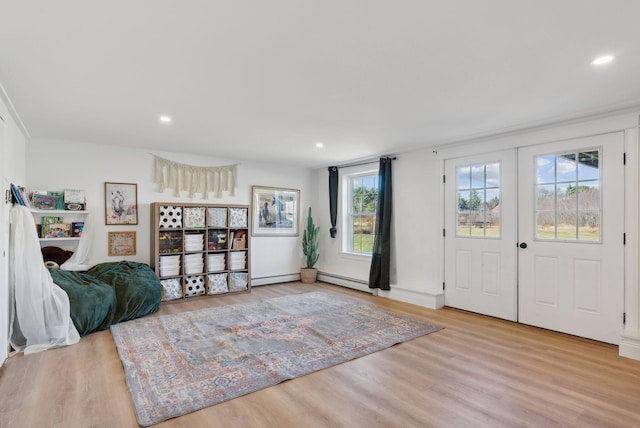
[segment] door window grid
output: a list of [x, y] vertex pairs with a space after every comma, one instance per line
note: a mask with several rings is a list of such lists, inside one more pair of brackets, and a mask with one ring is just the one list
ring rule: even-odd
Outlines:
[[500, 178], [500, 162], [488, 163], [457, 167], [456, 172], [457, 199], [456, 222], [456, 237], [462, 237], [499, 239], [501, 235], [501, 216], [500, 203], [501, 199]]
[[600, 175], [600, 167], [601, 150], [596, 148], [591, 150], [545, 155], [535, 157], [536, 176], [535, 227], [535, 240], [551, 241], [601, 242], [601, 233], [600, 222], [602, 217]]

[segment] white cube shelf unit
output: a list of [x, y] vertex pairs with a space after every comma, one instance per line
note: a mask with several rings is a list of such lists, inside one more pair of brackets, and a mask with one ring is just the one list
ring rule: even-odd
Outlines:
[[233, 293], [251, 292], [250, 269], [250, 251], [249, 238], [250, 210], [248, 205], [193, 204], [189, 203], [153, 202], [151, 206], [151, 266], [159, 277], [163, 287], [162, 301], [176, 301], [202, 296], [212, 296]]

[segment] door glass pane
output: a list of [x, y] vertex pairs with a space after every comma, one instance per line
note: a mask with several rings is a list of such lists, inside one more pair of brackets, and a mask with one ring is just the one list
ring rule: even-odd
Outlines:
[[[577, 235], [576, 212], [577, 204], [575, 181], [571, 183], [561, 183], [557, 184], [556, 201], [556, 239], [563, 240], [577, 240]], [[575, 177], [575, 168], [572, 175]]]
[[556, 236], [555, 231], [555, 211], [543, 211], [536, 214], [536, 238], [541, 239], [549, 239], [553, 240]]
[[[470, 236], [470, 213], [469, 208], [470, 192], [468, 189], [463, 191], [458, 191], [457, 223], [457, 236]], [[466, 177], [467, 179], [471, 176], [467, 173]], [[465, 169], [469, 171], [469, 167]]]
[[458, 218], [458, 226], [457, 230], [456, 235], [461, 237], [466, 236], [471, 236], [470, 225], [469, 221], [468, 220], [468, 213], [459, 213], [457, 214]]
[[537, 183], [541, 184], [548, 183], [555, 183], [555, 156], [544, 155], [546, 156], [538, 156], [536, 159], [536, 179]]
[[471, 167], [471, 189], [483, 189], [485, 185], [485, 178], [484, 169], [485, 165], [475, 165]]
[[543, 240], [583, 241], [596, 242], [601, 241], [600, 230], [601, 207], [600, 176], [599, 166], [600, 150], [589, 151], [577, 152], [538, 156], [535, 160], [536, 168], [536, 196], [535, 206], [536, 228], [535, 238]]
[[487, 164], [486, 167], [486, 189], [493, 188], [500, 188], [500, 164], [496, 162], [497, 163]]
[[600, 206], [600, 191], [598, 182], [581, 181], [578, 189], [578, 210], [599, 210]]
[[500, 238], [501, 213], [500, 208], [501, 195], [500, 190], [500, 161], [490, 163], [459, 167], [456, 171], [457, 200], [456, 221], [457, 221], [456, 236], [461, 237], [473, 237]]
[[485, 228], [487, 237], [499, 237], [501, 228], [500, 203], [500, 188], [494, 189], [486, 189], [486, 206], [485, 219], [486, 223]]
[[536, 209], [539, 211], [555, 210], [555, 185], [537, 185], [536, 192]]
[[599, 180], [599, 155], [598, 151], [590, 151], [588, 152], [583, 152], [578, 154], [578, 178], [580, 181], [587, 180]]
[[484, 220], [484, 216], [482, 211], [476, 211], [473, 215], [473, 219], [471, 227], [471, 236], [476, 237], [484, 237], [485, 235]]
[[457, 187], [459, 190], [466, 189], [470, 189], [471, 177], [471, 167], [458, 167], [457, 170]]
[[571, 153], [567, 154], [560, 155], [556, 157], [556, 170], [557, 182], [576, 182], [576, 177], [577, 169], [575, 160], [576, 158], [576, 153]]
[[590, 210], [588, 211], [578, 211], [579, 219], [578, 240], [583, 241], [599, 241], [600, 219], [600, 212], [596, 210]]

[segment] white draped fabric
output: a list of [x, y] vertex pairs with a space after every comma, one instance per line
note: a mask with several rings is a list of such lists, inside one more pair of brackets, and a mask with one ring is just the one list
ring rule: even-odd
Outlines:
[[67, 294], [54, 283], [44, 263], [33, 217], [30, 211], [26, 207], [14, 205], [11, 210], [10, 259], [10, 299], [11, 304], [10, 323], [10, 343], [15, 350], [27, 354], [43, 351], [47, 349], [78, 343], [80, 337], [70, 317], [70, 304]]
[[85, 218], [83, 231], [77, 248], [73, 255], [64, 263], [60, 267], [61, 270], [74, 271], [87, 271], [92, 265], [88, 263], [89, 259], [90, 251], [94, 235], [93, 218], [91, 214], [87, 214], [86, 218]]
[[168, 160], [154, 155], [155, 163], [154, 183], [159, 184], [161, 193], [166, 189], [173, 189], [175, 197], [179, 197], [181, 191], [187, 191], [188, 197], [193, 198], [196, 193], [200, 193], [203, 199], [208, 199], [209, 193], [214, 193], [215, 198], [220, 198], [223, 191], [228, 191], [230, 196], [234, 195], [235, 188], [237, 185], [237, 165], [203, 167], [184, 164]]

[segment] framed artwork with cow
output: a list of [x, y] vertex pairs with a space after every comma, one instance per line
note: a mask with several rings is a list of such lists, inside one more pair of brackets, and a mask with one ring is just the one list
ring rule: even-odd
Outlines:
[[131, 183], [123, 183], [105, 182], [105, 225], [134, 225], [138, 224], [137, 204], [137, 184]]

